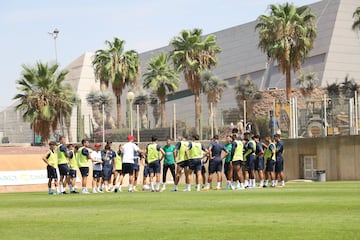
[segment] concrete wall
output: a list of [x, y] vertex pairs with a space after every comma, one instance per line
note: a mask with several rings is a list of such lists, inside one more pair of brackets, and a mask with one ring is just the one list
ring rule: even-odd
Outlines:
[[340, 180], [360, 180], [360, 136], [333, 136], [329, 137], [296, 139], [284, 139], [285, 148], [284, 146], [285, 151], [284, 155], [285, 161], [285, 174], [287, 180], [297, 179], [301, 178], [302, 174], [301, 169], [302, 169], [301, 160], [303, 156], [316, 156], [317, 160], [317, 170], [326, 170], [326, 179], [331, 181]]

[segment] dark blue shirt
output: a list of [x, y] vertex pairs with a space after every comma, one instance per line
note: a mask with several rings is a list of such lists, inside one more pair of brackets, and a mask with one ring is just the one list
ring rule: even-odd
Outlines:
[[227, 152], [227, 149], [220, 143], [216, 141], [209, 144], [211, 145], [209, 147], [211, 151], [212, 157], [214, 157], [214, 160], [222, 160], [221, 157], [221, 152], [223, 151]]
[[277, 155], [280, 154], [281, 156], [284, 150], [284, 145], [283, 141], [280, 140], [277, 144], [276, 142], [276, 151]]
[[89, 152], [87, 148], [83, 148], [81, 153], [83, 154], [81, 155], [88, 156], [89, 156]]

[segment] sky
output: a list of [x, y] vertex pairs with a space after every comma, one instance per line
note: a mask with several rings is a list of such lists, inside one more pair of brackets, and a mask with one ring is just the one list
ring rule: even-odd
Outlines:
[[[84, 53], [106, 48], [104, 42], [117, 37], [125, 41], [125, 50], [135, 50], [140, 53], [168, 45], [171, 39], [176, 36], [184, 29], [201, 28], [204, 35], [253, 21], [262, 14], [268, 14], [268, 4], [279, 4], [287, 1], [281, 0], [178, 0], [65, 0], [60, 1], [26, 0], [2, 1], [0, 11], [0, 30], [1, 34], [0, 41], [0, 79], [1, 83], [0, 94], [0, 111], [13, 103], [13, 98], [18, 92], [16, 88], [16, 80], [20, 79], [23, 65], [34, 66], [37, 61], [55, 63], [55, 52], [57, 52], [57, 59], [61, 69], [65, 67]], [[288, 0], [297, 6], [315, 3], [319, 0]], [[56, 29], [60, 31], [55, 41], [50, 33]]]

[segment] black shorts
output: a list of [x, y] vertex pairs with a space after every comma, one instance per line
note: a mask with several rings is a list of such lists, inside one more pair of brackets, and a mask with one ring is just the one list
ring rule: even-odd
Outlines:
[[183, 160], [185, 161], [178, 162], [177, 165], [178, 166], [182, 168], [188, 167], [189, 165], [189, 160]]
[[102, 177], [102, 171], [100, 170], [93, 170], [93, 178], [97, 179]]
[[89, 174], [89, 167], [80, 167], [79, 169], [82, 177], [87, 177]]
[[252, 154], [247, 157], [246, 166], [246, 171], [255, 170], [255, 166], [256, 156]]
[[232, 161], [232, 165], [234, 166], [238, 166], [242, 167], [245, 162], [241, 160], [236, 160], [238, 161]]
[[111, 179], [112, 173], [112, 167], [104, 167], [103, 170], [103, 176], [104, 180], [108, 181], [109, 180]]
[[143, 176], [144, 178], [149, 177], [150, 173], [149, 171], [149, 167], [147, 163], [144, 167]]
[[134, 164], [132, 163], [123, 163], [122, 166], [122, 170], [123, 174], [127, 174], [132, 175], [134, 174], [134, 166], [133, 168]]
[[209, 161], [209, 167], [208, 167], [210, 175], [211, 174], [217, 172], [221, 172], [222, 170], [222, 160], [220, 159], [214, 159]]
[[260, 157], [257, 157], [255, 163], [255, 170], [260, 171], [260, 170], [264, 170], [264, 159], [261, 155]]
[[283, 156], [276, 156], [275, 168], [275, 172], [280, 173], [278, 172], [282, 172], [284, 169], [284, 160]]
[[267, 160], [266, 163], [266, 172], [274, 172], [275, 160]]
[[59, 171], [60, 176], [68, 176], [70, 174], [70, 170], [69, 169], [68, 164], [64, 163], [66, 164], [60, 164], [58, 165]]
[[202, 170], [202, 166], [201, 159], [199, 158], [197, 159], [190, 159], [189, 162], [189, 167], [192, 171], [197, 172]]
[[161, 171], [161, 167], [160, 162], [161, 161], [158, 160], [154, 161], [148, 164], [149, 172], [150, 173], [160, 173]]
[[56, 179], [58, 178], [56, 168], [53, 167], [49, 165], [47, 167], [47, 176], [50, 180], [50, 178], [52, 179]]
[[77, 176], [77, 170], [73, 169], [70, 169], [70, 173], [69, 174], [70, 178], [76, 178]]
[[140, 167], [139, 164], [135, 163], [133, 166], [133, 170], [135, 171], [139, 171]]

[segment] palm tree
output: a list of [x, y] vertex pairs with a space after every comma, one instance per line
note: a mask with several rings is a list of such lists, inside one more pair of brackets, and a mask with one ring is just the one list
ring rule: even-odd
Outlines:
[[360, 30], [360, 7], [359, 8], [358, 6], [353, 14], [353, 18], [355, 18], [354, 22], [352, 26], [352, 29], [355, 30]]
[[205, 70], [205, 71], [201, 73], [201, 80], [203, 87], [204, 91], [207, 95], [207, 101], [210, 112], [209, 120], [209, 124], [210, 126], [214, 124], [214, 131], [216, 135], [218, 133], [216, 121], [217, 106], [221, 99], [224, 89], [228, 87], [228, 86], [227, 82], [214, 75], [211, 71]]
[[167, 55], [163, 52], [149, 62], [149, 66], [146, 73], [144, 74], [144, 78], [143, 87], [152, 89], [156, 94], [160, 101], [161, 109], [161, 127], [164, 128], [166, 121], [166, 114], [165, 107], [166, 97], [168, 92], [174, 92], [178, 89], [179, 85], [179, 77], [177, 73], [174, 69], [170, 67], [167, 61]]
[[148, 124], [148, 116], [147, 118], [148, 108], [149, 96], [145, 93], [142, 90], [135, 98], [132, 106], [130, 106], [130, 111], [133, 110], [133, 107], [138, 105], [139, 107], [139, 113], [141, 121], [141, 128], [146, 128]]
[[102, 119], [103, 117], [102, 112], [102, 108], [104, 104], [104, 111], [106, 115], [105, 126], [108, 130], [114, 128], [114, 121], [113, 123], [111, 116], [110, 118], [112, 107], [112, 97], [110, 93], [106, 91], [105, 92], [101, 92], [91, 91], [86, 97], [86, 99], [88, 103], [92, 108], [93, 114], [93, 116], [97, 125], [100, 126], [102, 125]]
[[95, 58], [93, 62], [94, 67], [96, 75], [100, 80], [103, 86], [108, 86], [110, 81], [115, 97], [116, 95], [117, 117], [117, 126], [121, 127], [123, 124], [121, 102], [121, 98], [123, 90], [127, 85], [136, 86], [137, 82], [140, 72], [140, 64], [139, 57], [138, 53], [134, 50], [124, 51], [125, 41], [119, 39], [115, 37], [113, 42], [105, 41], [106, 46], [107, 45], [108, 49], [104, 50], [101, 49], [96, 51]]
[[308, 6], [296, 7], [292, 4], [287, 3], [280, 5], [270, 5], [270, 16], [262, 15], [258, 17], [258, 23], [254, 29], [259, 30], [259, 38], [260, 40], [258, 46], [262, 51], [266, 53], [269, 59], [278, 61], [279, 69], [286, 75], [286, 98], [290, 100], [291, 94], [291, 70], [297, 71], [301, 69], [302, 62], [304, 61], [310, 50], [314, 48], [314, 44], [317, 33], [315, 23], [315, 15], [311, 13]]
[[302, 74], [298, 77], [297, 82], [297, 84], [300, 88], [300, 90], [303, 95], [303, 96], [307, 97], [312, 93], [315, 88], [318, 81], [318, 77], [317, 77], [316, 73], [312, 72], [307, 72], [309, 73]]
[[13, 97], [21, 102], [16, 107], [16, 109], [22, 111], [24, 120], [31, 123], [31, 127], [34, 131], [34, 133], [39, 135], [42, 137], [42, 141], [45, 142], [49, 139], [51, 132], [55, 131], [59, 125], [64, 123], [64, 119], [68, 119], [71, 114], [76, 99], [75, 94], [69, 84], [64, 84], [63, 82], [68, 71], [57, 72], [59, 66], [55, 64], [51, 66], [38, 62], [33, 68], [22, 64], [23, 70], [20, 80], [15, 81], [18, 85], [17, 89], [22, 92]]
[[344, 82], [341, 84], [340, 89], [344, 97], [349, 98], [353, 98], [355, 96], [355, 92], [358, 92], [358, 85], [353, 78], [351, 79], [350, 80], [348, 74], [345, 78]]
[[259, 132], [258, 129], [259, 129], [257, 124], [255, 115], [253, 110], [254, 102], [257, 100], [261, 99], [262, 95], [258, 92], [258, 88], [257, 87], [253, 82], [250, 76], [248, 75], [245, 80], [241, 80], [241, 78], [238, 79], [236, 84], [234, 88], [236, 94], [236, 98], [239, 109], [243, 109], [243, 113], [244, 112], [243, 105], [243, 101], [246, 101], [246, 115], [248, 116], [248, 120], [252, 120], [255, 125], [256, 131]]
[[200, 73], [204, 70], [216, 65], [217, 61], [216, 54], [221, 52], [221, 48], [216, 45], [216, 35], [208, 35], [203, 39], [201, 35], [203, 30], [199, 29], [194, 29], [192, 30], [184, 30], [177, 36], [172, 39], [170, 43], [173, 48], [170, 54], [176, 70], [183, 73], [189, 89], [193, 92], [195, 105], [195, 130], [198, 134], [200, 131], [199, 127], [200, 111], [200, 92], [202, 88], [202, 84], [200, 78]]

